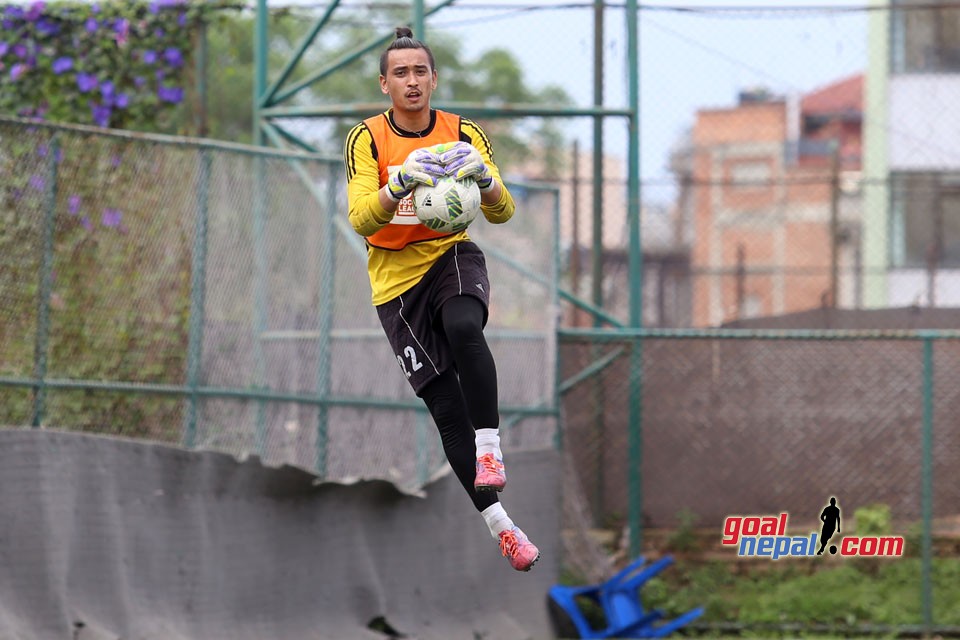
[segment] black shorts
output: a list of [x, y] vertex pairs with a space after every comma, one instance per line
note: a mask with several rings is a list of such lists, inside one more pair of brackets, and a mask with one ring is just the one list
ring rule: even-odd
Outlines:
[[415, 286], [393, 299], [376, 307], [382, 325], [400, 366], [417, 395], [434, 379], [454, 364], [452, 350], [442, 329], [440, 311], [443, 304], [452, 297], [466, 295], [479, 299], [484, 305], [484, 326], [487, 320], [490, 288], [484, 255], [473, 242], [462, 242], [455, 245], [442, 255]]

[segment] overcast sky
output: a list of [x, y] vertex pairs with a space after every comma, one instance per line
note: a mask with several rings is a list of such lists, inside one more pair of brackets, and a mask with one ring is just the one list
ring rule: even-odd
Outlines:
[[[735, 105], [740, 90], [761, 85], [778, 94], [804, 93], [866, 69], [868, 12], [852, 10], [866, 6], [865, 2], [829, 2], [825, 0], [799, 0], [795, 3], [733, 0], [729, 3], [703, 0], [641, 2], [640, 20], [641, 144], [641, 173], [649, 184], [644, 198], [659, 199], [657, 184], [668, 180], [666, 165], [670, 149], [693, 122], [697, 109]], [[593, 98], [593, 33], [592, 10], [586, 9], [486, 12], [494, 18], [483, 24], [462, 24], [471, 13], [462, 8], [438, 13], [427, 25], [462, 32], [471, 52], [499, 45], [516, 52], [531, 80], [537, 84], [560, 84], [582, 105], [589, 105]], [[627, 94], [624, 14], [621, 3], [607, 10], [605, 96], [608, 106], [624, 106]], [[625, 126], [610, 119], [605, 144], [609, 152], [622, 152]], [[575, 135], [592, 145], [592, 127], [588, 119], [580, 119], [568, 127]], [[483, 7], [501, 3], [511, 8], [525, 4], [543, 6], [560, 3], [483, 0]], [[481, 4], [464, 1], [465, 6]]]

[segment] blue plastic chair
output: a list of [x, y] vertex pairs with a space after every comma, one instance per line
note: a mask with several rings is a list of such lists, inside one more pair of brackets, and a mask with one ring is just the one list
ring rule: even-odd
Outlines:
[[[604, 582], [596, 585], [582, 586], [555, 585], [548, 591], [548, 602], [557, 635], [564, 638], [661, 638], [667, 636], [701, 616], [705, 612], [701, 606], [671, 620], [663, 621], [664, 613], [660, 610], [645, 610], [642, 604], [639, 591], [647, 581], [674, 563], [672, 556], [666, 556], [645, 567], [645, 559], [641, 557]], [[592, 626], [577, 602], [578, 597], [590, 598], [602, 610], [606, 625], [599, 629]]]

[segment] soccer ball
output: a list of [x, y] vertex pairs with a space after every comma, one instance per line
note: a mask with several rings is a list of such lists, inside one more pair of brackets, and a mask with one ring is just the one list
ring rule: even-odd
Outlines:
[[473, 178], [458, 180], [447, 177], [439, 179], [436, 186], [418, 185], [413, 192], [414, 211], [422, 224], [435, 231], [449, 233], [459, 232], [467, 228], [479, 214], [481, 202], [479, 187]]

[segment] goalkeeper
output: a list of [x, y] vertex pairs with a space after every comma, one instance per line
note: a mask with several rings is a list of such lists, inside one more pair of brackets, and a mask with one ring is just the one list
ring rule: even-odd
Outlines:
[[481, 190], [481, 208], [488, 222], [499, 224], [510, 220], [516, 207], [493, 162], [490, 142], [476, 122], [429, 107], [431, 95], [437, 84], [437, 73], [431, 49], [403, 27], [396, 29], [396, 38], [380, 56], [380, 90], [390, 97], [391, 108], [354, 126], [347, 136], [344, 153], [348, 186], [349, 219], [355, 231], [366, 238], [373, 303], [398, 361], [415, 393], [422, 398], [436, 423], [447, 460], [514, 569], [527, 572], [539, 558], [539, 550], [511, 520], [497, 498], [506, 481], [499, 439], [498, 389], [495, 363], [482, 332], [488, 317], [490, 287], [484, 256], [464, 231], [452, 233], [435, 232], [420, 224], [413, 210], [411, 194], [418, 184], [435, 186], [438, 177], [474, 178]]

